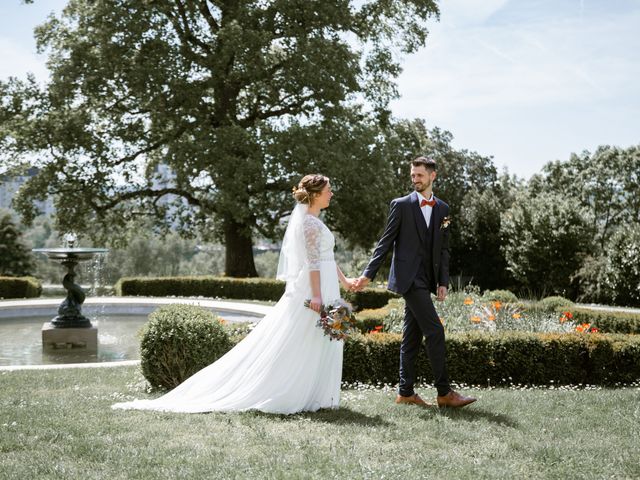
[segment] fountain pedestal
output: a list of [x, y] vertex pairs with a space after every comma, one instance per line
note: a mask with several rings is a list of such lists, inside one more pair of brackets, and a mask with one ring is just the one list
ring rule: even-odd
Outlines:
[[97, 328], [91, 324], [90, 320], [82, 314], [81, 308], [86, 296], [81, 287], [75, 283], [75, 266], [81, 261], [91, 259], [95, 254], [106, 253], [108, 249], [92, 248], [53, 248], [49, 249], [33, 249], [34, 252], [44, 253], [51, 259], [59, 261], [68, 269], [62, 283], [67, 292], [67, 296], [60, 305], [58, 309], [58, 315], [42, 326], [42, 342], [44, 350], [57, 349], [55, 350], [81, 348], [89, 350], [97, 350]]
[[50, 322], [45, 322], [41, 330], [42, 336], [42, 343], [43, 347], [46, 351], [55, 350], [67, 350], [80, 348], [93, 351], [97, 351], [98, 343], [98, 329], [92, 325], [82, 328], [60, 328], [55, 326]]

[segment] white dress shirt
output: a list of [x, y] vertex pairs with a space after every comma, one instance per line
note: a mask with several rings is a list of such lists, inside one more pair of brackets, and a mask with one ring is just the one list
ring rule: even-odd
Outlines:
[[[429, 227], [431, 215], [432, 213], [432, 207], [428, 205], [423, 206], [425, 207], [420, 207], [426, 223], [427, 228]], [[428, 199], [424, 197], [421, 193], [417, 192], [418, 194], [418, 200], [420, 205], [422, 202], [422, 200], [431, 201], [433, 198], [433, 193], [431, 193], [431, 195]]]

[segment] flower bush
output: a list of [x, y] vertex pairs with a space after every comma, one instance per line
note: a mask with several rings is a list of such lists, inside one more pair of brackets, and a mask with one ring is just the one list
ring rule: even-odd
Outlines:
[[[436, 302], [436, 308], [446, 332], [458, 332], [481, 331], [491, 332], [508, 331], [517, 331], [539, 333], [561, 333], [580, 332], [584, 329], [578, 328], [586, 321], [576, 322], [570, 310], [559, 311], [550, 309], [549, 305], [566, 305], [566, 302], [554, 298], [547, 302], [544, 307], [527, 309], [523, 304], [496, 300], [497, 296], [511, 300], [516, 297], [505, 294], [495, 295], [494, 291], [481, 296], [475, 288], [469, 288], [464, 291], [450, 293], [444, 302]], [[402, 298], [391, 299], [385, 308], [363, 312], [358, 317], [366, 326], [362, 326], [361, 331], [376, 333], [401, 333], [404, 316], [405, 303]], [[590, 326], [586, 331], [593, 332]]]
[[439, 309], [446, 332], [485, 331], [489, 332], [506, 331], [516, 331], [550, 333], [567, 333], [573, 331], [576, 326], [572, 320], [562, 319], [557, 312], [528, 311], [518, 303], [504, 303], [499, 300], [488, 300], [474, 292], [452, 293], [441, 305]]

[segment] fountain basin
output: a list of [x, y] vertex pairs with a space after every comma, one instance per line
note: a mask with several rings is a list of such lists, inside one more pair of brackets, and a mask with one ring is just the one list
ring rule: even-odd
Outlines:
[[60, 299], [10, 300], [0, 301], [0, 370], [23, 368], [29, 365], [62, 365], [67, 364], [101, 365], [135, 361], [139, 359], [139, 339], [136, 334], [147, 319], [148, 314], [163, 305], [172, 304], [187, 304], [198, 305], [211, 311], [230, 322], [257, 322], [272, 308], [266, 305], [197, 298], [100, 297], [87, 299], [85, 311], [99, 330], [97, 350], [70, 349], [68, 352], [63, 349], [50, 350], [42, 348], [39, 332], [43, 324], [57, 308]]
[[[87, 299], [84, 304], [87, 314], [94, 316], [98, 315], [102, 312], [118, 315], [147, 315], [162, 305], [175, 304], [183, 304], [196, 305], [212, 310], [238, 316], [261, 318], [273, 308], [267, 305], [201, 298], [165, 297], [93, 297]], [[23, 300], [0, 300], [0, 322], [6, 317], [29, 317], [53, 314], [60, 302], [60, 298], [46, 298]], [[251, 320], [248, 318], [243, 321]]]
[[61, 247], [59, 248], [40, 248], [32, 249], [33, 252], [46, 254], [49, 259], [62, 261], [63, 260], [71, 260], [83, 261], [92, 259], [97, 254], [107, 253], [109, 250], [105, 248], [82, 248], [78, 247], [74, 248], [69, 248]]

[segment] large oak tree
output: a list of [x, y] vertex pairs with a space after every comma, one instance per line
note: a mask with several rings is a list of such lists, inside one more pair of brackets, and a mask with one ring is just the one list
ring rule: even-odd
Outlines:
[[291, 208], [290, 187], [305, 173], [320, 171], [331, 176], [340, 194], [328, 221], [351, 242], [370, 246], [377, 231], [370, 226], [384, 224], [384, 211], [370, 205], [380, 205], [381, 192], [394, 185], [381, 131], [388, 122], [388, 102], [397, 95], [394, 79], [400, 73], [399, 56], [425, 45], [428, 19], [439, 14], [434, 0], [70, 0], [60, 17], [52, 17], [35, 31], [39, 49], [48, 53], [49, 83], [40, 86], [32, 77], [24, 81], [13, 79], [0, 84], [0, 156], [8, 173], [35, 162], [41, 172], [24, 186], [14, 203], [27, 221], [35, 215], [34, 201], [51, 194], [56, 200], [58, 230], [89, 231], [96, 241], [115, 238], [139, 218], [152, 216], [165, 225], [221, 238], [226, 246], [226, 275], [255, 276], [251, 244], [256, 235], [275, 238], [280, 221]]

